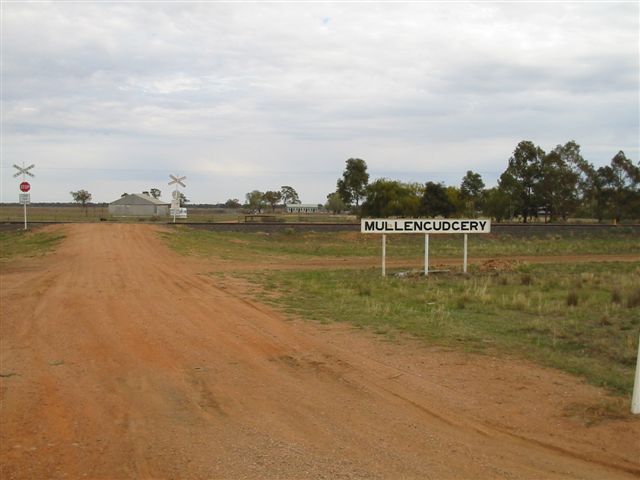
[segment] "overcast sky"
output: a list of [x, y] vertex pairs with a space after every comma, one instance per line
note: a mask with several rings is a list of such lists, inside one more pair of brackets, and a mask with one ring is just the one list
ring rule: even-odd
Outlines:
[[372, 179], [383, 177], [416, 182], [437, 181], [458, 185], [467, 169], [480, 172], [488, 185], [494, 185], [519, 140], [531, 140], [546, 150], [573, 139], [581, 145], [584, 157], [598, 166], [607, 163], [621, 149], [636, 163], [639, 155], [639, 2], [615, 3], [222, 3], [83, 2], [15, 3], [2, 3], [2, 202], [15, 202], [19, 193], [12, 163], [35, 163], [31, 201], [71, 201], [70, 190], [88, 189], [96, 201], [113, 201], [121, 195], [159, 187], [165, 200], [170, 200], [169, 173], [187, 175], [185, 195], [195, 203], [215, 203], [243, 197], [249, 190], [278, 190], [282, 184], [294, 186], [304, 203], [324, 203], [351, 156], [366, 160]]

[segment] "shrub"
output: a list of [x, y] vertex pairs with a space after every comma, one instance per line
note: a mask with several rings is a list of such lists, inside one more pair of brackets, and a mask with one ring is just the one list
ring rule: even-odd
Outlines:
[[611, 302], [614, 303], [618, 304], [622, 303], [622, 295], [619, 288], [615, 286], [611, 293]]
[[531, 275], [529, 274], [523, 274], [521, 277], [521, 284], [526, 286], [534, 284], [533, 283], [533, 279]]
[[578, 304], [578, 295], [576, 291], [572, 289], [567, 296], [566, 302], [568, 306], [577, 306]]
[[629, 296], [627, 300], [627, 307], [629, 308], [640, 307], [640, 287], [634, 290]]

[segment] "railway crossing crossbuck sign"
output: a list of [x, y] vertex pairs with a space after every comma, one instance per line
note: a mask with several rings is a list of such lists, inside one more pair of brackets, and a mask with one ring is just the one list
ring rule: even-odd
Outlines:
[[23, 181], [19, 184], [19, 188], [22, 193], [19, 198], [20, 203], [23, 204], [24, 214], [24, 230], [27, 230], [27, 206], [30, 202], [30, 194], [25, 193], [30, 191], [31, 186], [29, 182], [25, 181], [27, 176], [34, 177], [36, 176], [30, 171], [35, 167], [35, 164], [32, 164], [26, 167], [25, 167], [23, 162], [22, 167], [16, 164], [13, 164], [13, 167], [18, 170], [13, 176], [16, 177], [22, 175], [22, 179]]
[[187, 208], [181, 208], [180, 201], [180, 193], [178, 189], [178, 184], [186, 188], [186, 184], [182, 182], [186, 179], [186, 176], [172, 175], [170, 174], [171, 181], [167, 185], [175, 185], [175, 189], [172, 195], [172, 200], [170, 210], [170, 212], [173, 216], [173, 224], [176, 220], [176, 217], [185, 218], [187, 217]]

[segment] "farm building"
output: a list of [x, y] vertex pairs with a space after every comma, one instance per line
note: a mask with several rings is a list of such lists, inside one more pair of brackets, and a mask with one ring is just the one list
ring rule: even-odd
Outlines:
[[286, 209], [287, 213], [317, 213], [319, 210], [319, 206], [316, 204], [286, 204]]
[[113, 216], [167, 216], [169, 213], [169, 204], [145, 194], [127, 194], [115, 201], [110, 203], [108, 207], [109, 214]]

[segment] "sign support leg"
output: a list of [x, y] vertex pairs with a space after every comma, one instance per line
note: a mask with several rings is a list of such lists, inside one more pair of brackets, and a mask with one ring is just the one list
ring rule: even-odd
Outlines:
[[425, 243], [424, 264], [424, 275], [428, 277], [429, 261], [429, 234], [425, 234]]
[[640, 336], [639, 338], [638, 353], [637, 357], [637, 361], [635, 375], [633, 392], [632, 396], [631, 409], [632, 414], [640, 414]]
[[382, 237], [382, 276], [385, 277], [386, 275], [386, 234], [383, 234]]
[[464, 252], [463, 267], [463, 271], [466, 275], [467, 271], [467, 256], [468, 238], [468, 234], [464, 233]]
[[25, 202], [23, 206], [24, 208], [24, 230], [27, 230], [27, 207]]

